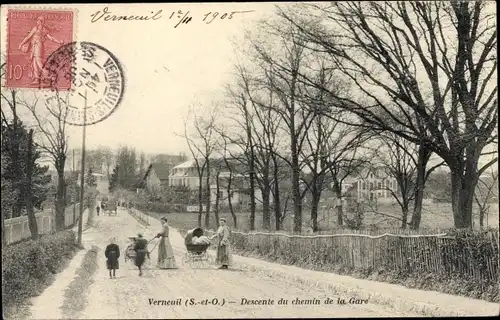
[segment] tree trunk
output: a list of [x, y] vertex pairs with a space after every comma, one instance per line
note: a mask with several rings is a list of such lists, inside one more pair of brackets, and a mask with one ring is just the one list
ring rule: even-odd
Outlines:
[[319, 203], [321, 196], [321, 190], [316, 190], [319, 188], [317, 188], [314, 183], [312, 190], [311, 207], [311, 217], [313, 233], [319, 231], [318, 222], [318, 211]]
[[34, 211], [33, 203], [32, 180], [34, 163], [33, 154], [33, 129], [29, 130], [28, 141], [27, 160], [26, 177], [25, 198], [25, 202], [28, 218], [28, 222], [32, 240], [37, 240], [39, 236], [37, 222]]
[[55, 208], [56, 212], [55, 213], [56, 231], [60, 231], [65, 229], [65, 205], [64, 201], [65, 191], [64, 170], [65, 160], [60, 159], [57, 164], [58, 183], [57, 186], [55, 204]]
[[481, 230], [484, 228], [484, 223], [485, 211], [486, 211], [484, 207], [480, 206], [479, 207], [479, 226]]
[[227, 188], [228, 200], [228, 204], [231, 215], [233, 219], [233, 222], [234, 228], [237, 228], [237, 217], [234, 211], [234, 209], [232, 203], [232, 171], [230, 171], [229, 175]]
[[276, 156], [274, 156], [273, 159], [273, 167], [274, 165], [273, 174], [274, 185], [273, 188], [273, 201], [275, 220], [275, 225], [276, 231], [278, 231], [282, 229], [281, 220], [281, 201], [280, 197], [279, 178], [279, 168], [277, 163]]
[[202, 225], [203, 206], [203, 178], [201, 174], [199, 177], [198, 196], [198, 227], [201, 227]]
[[253, 160], [250, 160], [250, 170], [249, 174], [250, 190], [249, 189], [250, 197], [250, 216], [249, 218], [250, 230], [255, 230], [255, 213], [256, 209], [255, 190], [255, 184], [254, 167]]
[[421, 145], [418, 151], [419, 152], [418, 157], [417, 165], [416, 169], [417, 173], [415, 191], [415, 195], [413, 212], [410, 224], [410, 228], [414, 230], [418, 229], [420, 225], [423, 203], [426, 173], [426, 169], [428, 161], [430, 157], [431, 153], [426, 147]]
[[270, 230], [271, 225], [270, 206], [270, 188], [268, 179], [263, 179], [263, 188], [261, 188], [262, 195], [263, 209], [263, 229], [268, 230]]
[[255, 230], [255, 211], [256, 207], [255, 198], [255, 168], [254, 159], [255, 159], [253, 142], [252, 135], [252, 128], [250, 120], [250, 116], [245, 101], [244, 109], [246, 136], [248, 143], [248, 149], [246, 154], [248, 161], [249, 166], [250, 198], [250, 213], [249, 220], [250, 230]]
[[219, 203], [220, 199], [219, 198], [220, 186], [219, 177], [220, 171], [218, 170], [216, 177], [216, 198], [214, 212], [216, 223], [216, 227], [218, 230], [219, 226]]
[[206, 159], [206, 173], [207, 171], [206, 180], [206, 184], [205, 188], [206, 192], [206, 201], [205, 206], [206, 204], [205, 221], [205, 228], [209, 230], [210, 224], [210, 216], [211, 202], [210, 181], [210, 168], [209, 159]]
[[281, 220], [281, 207], [279, 191], [277, 193], [273, 193], [273, 203], [275, 219], [275, 230], [278, 231], [282, 229]]
[[338, 199], [338, 205], [336, 206], [337, 212], [337, 223], [339, 227], [342, 227], [343, 225], [343, 209], [342, 196], [341, 187], [337, 184], [339, 183], [334, 183], [334, 187], [335, 191], [336, 199]]
[[465, 173], [462, 174], [463, 163], [461, 163], [457, 166], [450, 166], [451, 172], [452, 203], [453, 216], [454, 220], [454, 227], [458, 229], [466, 228], [471, 229], [472, 227], [472, 211], [474, 192], [478, 181], [477, 166], [478, 160], [471, 157], [467, 157], [465, 165]]
[[300, 191], [300, 172], [298, 156], [297, 147], [297, 137], [292, 134], [291, 139], [291, 148], [292, 152], [291, 156], [292, 184], [293, 210], [294, 216], [294, 224], [293, 231], [296, 233], [300, 233], [302, 230], [302, 199]]
[[405, 199], [403, 199], [404, 203], [403, 202], [402, 213], [402, 217], [401, 228], [405, 230], [408, 223], [408, 219], [409, 209], [408, 201]]

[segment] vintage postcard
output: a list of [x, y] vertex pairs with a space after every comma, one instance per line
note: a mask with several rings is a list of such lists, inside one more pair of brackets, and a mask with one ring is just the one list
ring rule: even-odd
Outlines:
[[336, 2], [278, 2], [79, 4], [1, 5], [1, 122], [2, 304], [4, 319], [175, 319], [499, 316], [499, 259], [497, 43], [495, 2], [486, 1], [340, 1]]

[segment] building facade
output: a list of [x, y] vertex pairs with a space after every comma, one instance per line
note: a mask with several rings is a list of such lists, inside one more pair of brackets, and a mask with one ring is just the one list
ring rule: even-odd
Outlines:
[[399, 195], [399, 191], [396, 179], [387, 174], [383, 167], [377, 167], [362, 170], [358, 175], [346, 178], [342, 186], [342, 193], [344, 198], [349, 198], [361, 203], [384, 203], [391, 204], [397, 202], [392, 193]]
[[[172, 168], [168, 178], [168, 186], [183, 186], [187, 187], [192, 190], [197, 189], [199, 185], [199, 177], [197, 167], [195, 160], [189, 160], [178, 165]], [[198, 160], [200, 166], [203, 166], [204, 160]], [[203, 180], [205, 181], [205, 177]]]
[[169, 177], [172, 166], [173, 165], [161, 163], [152, 163], [148, 168], [142, 181], [142, 186], [150, 193], [155, 193], [161, 191], [162, 188], [169, 185]]
[[[211, 204], [216, 205], [218, 197], [218, 203], [220, 208], [228, 207], [230, 201], [233, 206], [238, 206], [242, 208], [250, 207], [250, 191], [248, 177], [243, 174], [231, 174], [231, 187], [229, 191], [228, 189], [230, 173], [229, 171], [219, 172], [219, 189], [217, 193], [217, 185], [214, 180], [211, 184], [210, 188], [211, 194]], [[262, 204], [262, 194], [260, 188], [256, 187], [254, 191], [256, 206], [257, 209], [261, 208]]]

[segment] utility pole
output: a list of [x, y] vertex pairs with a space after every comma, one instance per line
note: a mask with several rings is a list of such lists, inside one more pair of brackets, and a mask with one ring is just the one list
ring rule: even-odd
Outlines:
[[85, 161], [85, 151], [86, 129], [86, 121], [87, 99], [87, 91], [85, 91], [84, 102], [84, 114], [82, 136], [82, 153], [81, 157], [80, 180], [80, 198], [79, 209], [80, 207], [78, 226], [78, 244], [82, 247], [82, 230], [84, 206], [84, 183]]

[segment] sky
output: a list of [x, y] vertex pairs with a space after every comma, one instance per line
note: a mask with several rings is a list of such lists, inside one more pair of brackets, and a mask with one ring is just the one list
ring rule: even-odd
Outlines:
[[[177, 154], [181, 152], [190, 154], [185, 140], [177, 135], [184, 132], [184, 119], [190, 106], [197, 103], [208, 104], [222, 95], [224, 85], [231, 82], [235, 54], [232, 39], [241, 42], [245, 31], [252, 28], [257, 21], [273, 14], [275, 3], [266, 3], [230, 3], [126, 4], [114, 4], [56, 5], [59, 9], [70, 8], [76, 11], [76, 18], [73, 23], [74, 31], [74, 40], [92, 42], [104, 47], [115, 55], [124, 71], [125, 87], [122, 101], [113, 113], [103, 121], [87, 127], [86, 138], [86, 147], [92, 149], [102, 145], [116, 148], [124, 144], [149, 154], [162, 153]], [[97, 19], [104, 11], [111, 15], [123, 15], [152, 16], [156, 14], [157, 20], [139, 21], [107, 21], [103, 18]], [[68, 131], [70, 148], [81, 148], [82, 134], [82, 127], [70, 127]], [[0, 35], [3, 53], [8, 39], [6, 17], [9, 6], [2, 6]], [[175, 17], [169, 20], [171, 13], [180, 11], [188, 12], [193, 21], [174, 28], [178, 21]], [[202, 21], [205, 14], [218, 12], [218, 16], [209, 24]], [[232, 19], [226, 17], [234, 11], [253, 11], [245, 13], [236, 13]], [[61, 36], [62, 29], [52, 33], [56, 38]], [[220, 19], [225, 13], [226, 19]]]
[[[114, 4], [72, 5], [77, 11], [77, 19], [74, 24], [76, 40], [96, 43], [106, 48], [117, 57], [125, 73], [126, 84], [122, 101], [113, 114], [100, 123], [87, 127], [86, 148], [94, 148], [100, 145], [116, 148], [121, 145], [127, 145], [148, 153], [169, 153], [190, 152], [184, 140], [176, 135], [184, 131], [183, 120], [190, 105], [197, 101], [204, 102], [220, 94], [224, 85], [231, 81], [232, 60], [234, 53], [231, 39], [241, 39], [245, 29], [251, 27], [254, 22], [271, 13], [274, 8], [274, 3], [269, 3], [149, 4], [132, 4], [122, 5]], [[108, 14], [119, 15], [151, 15], [162, 9], [159, 20], [139, 21], [105, 21], [101, 19], [92, 23], [92, 15], [98, 11], [102, 12], [107, 7]], [[71, 127], [68, 132], [70, 137], [69, 144], [77, 149], [81, 147], [82, 127]], [[169, 19], [170, 15], [179, 10], [188, 11], [192, 19], [189, 23], [174, 27], [178, 20]], [[6, 7], [2, 6], [2, 14], [1, 38], [6, 39]], [[202, 22], [204, 15], [211, 12], [218, 12], [218, 17], [209, 24]], [[250, 11], [254, 12], [236, 13], [231, 20], [226, 19], [232, 11]], [[219, 19], [224, 13], [228, 13], [224, 20]], [[5, 50], [5, 43], [2, 39], [2, 50]], [[66, 8], [62, 4], [56, 8]], [[54, 32], [56, 38], [59, 34]]]

